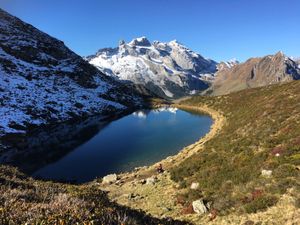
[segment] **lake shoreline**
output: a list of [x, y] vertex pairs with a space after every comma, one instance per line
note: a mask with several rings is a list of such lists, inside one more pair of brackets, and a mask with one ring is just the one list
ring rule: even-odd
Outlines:
[[[168, 172], [170, 168], [179, 164], [187, 158], [203, 150], [204, 144], [218, 134], [224, 125], [226, 121], [225, 117], [219, 112], [204, 105], [202, 106], [192, 106], [180, 104], [172, 104], [169, 106], [178, 108], [187, 111], [191, 111], [210, 115], [213, 120], [210, 130], [207, 134], [194, 143], [185, 147], [175, 155], [166, 158], [150, 166], [139, 167], [134, 170], [136, 171], [118, 174], [118, 181], [114, 184], [103, 184], [97, 182], [102, 190], [107, 191], [110, 199], [122, 205], [125, 205], [135, 209], [140, 209], [154, 216], [160, 217], [165, 216], [169, 216], [173, 218], [184, 219], [180, 213], [181, 209], [178, 205], [174, 206], [174, 203], [177, 191], [178, 184], [172, 181]], [[152, 177], [157, 178], [157, 183], [153, 186], [144, 184], [145, 179]], [[157, 174], [156, 169], [161, 163], [166, 171], [162, 174]], [[137, 199], [132, 200], [130, 196], [138, 196]], [[164, 202], [158, 206], [157, 202]]]

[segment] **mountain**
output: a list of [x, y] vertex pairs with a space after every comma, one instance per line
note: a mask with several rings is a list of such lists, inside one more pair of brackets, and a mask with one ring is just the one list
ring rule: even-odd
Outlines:
[[145, 37], [141, 37], [133, 40], [127, 44], [125, 41], [120, 41], [119, 46], [115, 48], [108, 48], [100, 49], [95, 55], [89, 56], [86, 59], [89, 63], [96, 66], [102, 72], [112, 76], [117, 77], [121, 80], [128, 80], [138, 84], [144, 85], [148, 89], [162, 97], [171, 98], [176, 98], [195, 93], [208, 87], [213, 77], [214, 72], [216, 72], [216, 67], [217, 63], [213, 60], [207, 59], [192, 51], [175, 40], [167, 43], [156, 41], [152, 43]]
[[1, 118], [0, 123], [0, 136], [9, 133], [23, 133], [29, 128], [47, 124], [85, 117], [90, 115], [110, 113], [141, 105], [142, 98], [131, 89], [112, 78], [105, 75], [66, 47], [63, 42], [56, 39], [42, 32], [30, 25], [0, 9], [0, 114]]
[[237, 59], [233, 59], [228, 61], [223, 61], [217, 64], [217, 71], [222, 71], [229, 70], [236, 65], [239, 64], [239, 61], [235, 60]]
[[290, 58], [286, 56], [281, 52], [276, 53], [278, 54], [257, 58], [252, 58], [243, 63], [234, 65], [229, 67], [224, 66], [222, 67], [219, 66], [212, 86], [210, 91], [214, 95], [218, 95], [227, 94], [231, 92], [238, 91], [243, 89], [264, 86], [277, 83], [300, 79], [300, 69], [299, 65], [295, 61]]

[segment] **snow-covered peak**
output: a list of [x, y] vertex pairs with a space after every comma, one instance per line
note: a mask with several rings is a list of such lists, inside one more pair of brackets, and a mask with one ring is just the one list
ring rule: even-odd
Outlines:
[[183, 44], [179, 42], [175, 39], [171, 41], [170, 40], [169, 45], [177, 46], [179, 45], [183, 46]]
[[108, 48], [100, 50], [95, 55], [87, 57], [86, 59], [104, 73], [117, 77], [123, 80], [129, 80], [137, 84], [141, 84], [159, 95], [163, 97], [175, 98], [190, 94], [192, 89], [194, 93], [207, 87], [216, 69], [216, 64], [213, 60], [207, 59], [176, 41], [166, 42], [153, 41], [152, 45], [146, 37], [140, 37], [133, 40], [127, 44], [123, 42], [116, 48]]
[[225, 62], [228, 67], [231, 68], [236, 65], [240, 63], [239, 62], [236, 58], [232, 58], [234, 59], [231, 59], [226, 62]]
[[227, 61], [220, 62], [217, 66], [217, 70], [219, 71], [228, 70], [235, 66], [239, 64], [239, 61], [237, 59], [233, 58], [234, 59], [231, 59]]
[[151, 46], [151, 44], [149, 40], [144, 36], [134, 39], [130, 42], [129, 41], [129, 45], [134, 46]]

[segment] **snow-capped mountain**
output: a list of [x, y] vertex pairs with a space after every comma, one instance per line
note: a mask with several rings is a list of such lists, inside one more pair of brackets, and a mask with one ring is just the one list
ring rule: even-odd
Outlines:
[[95, 114], [102, 114], [127, 109], [132, 106], [140, 104], [142, 100], [135, 92], [114, 79], [103, 74], [98, 70], [66, 47], [63, 42], [56, 39], [42, 32], [28, 24], [0, 9], [0, 118], [0, 136], [10, 133], [23, 133], [30, 128], [54, 122], [64, 121], [76, 118], [80, 118]]
[[209, 85], [215, 71], [217, 63], [213, 60], [207, 59], [192, 51], [175, 40], [167, 43], [156, 41], [152, 43], [145, 37], [141, 37], [133, 40], [126, 44], [125, 41], [120, 41], [119, 46], [115, 48], [107, 48], [101, 49], [94, 55], [86, 57], [86, 60], [104, 73], [117, 77], [121, 80], [129, 80], [137, 84], [142, 84], [148, 89], [162, 97], [172, 98], [176, 98], [195, 93], [200, 90], [206, 89]]
[[239, 61], [235, 59], [232, 59], [228, 61], [223, 61], [218, 64], [217, 67], [217, 71], [219, 72], [224, 70], [228, 70], [235, 66], [236, 65], [240, 64], [239, 63]]

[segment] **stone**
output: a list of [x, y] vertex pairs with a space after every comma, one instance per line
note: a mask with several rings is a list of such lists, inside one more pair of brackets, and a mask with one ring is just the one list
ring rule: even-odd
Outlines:
[[181, 214], [185, 215], [189, 214], [193, 214], [194, 212], [192, 204], [189, 204], [189, 205], [185, 207], [181, 210]]
[[145, 179], [141, 179], [140, 181], [139, 179], [139, 184], [143, 184], [142, 185], [146, 184], [146, 180]]
[[208, 216], [210, 221], [214, 220], [217, 216], [217, 210], [216, 209], [212, 209], [209, 214]]
[[271, 177], [272, 175], [272, 170], [262, 170], [261, 173], [262, 176], [265, 177]]
[[146, 184], [149, 185], [149, 184], [154, 185], [156, 183], [157, 179], [156, 177], [150, 177], [146, 179]]
[[102, 182], [104, 184], [108, 184], [115, 183], [118, 179], [118, 178], [116, 174], [110, 174], [108, 175], [103, 177]]
[[115, 183], [115, 184], [120, 186], [124, 184], [124, 181], [122, 180], [117, 180]]
[[197, 190], [199, 187], [199, 183], [198, 182], [194, 182], [192, 183], [190, 188], [193, 190]]
[[196, 213], [200, 215], [206, 213], [207, 213], [208, 210], [207, 209], [202, 199], [197, 200], [192, 202], [193, 209]]
[[130, 193], [129, 195], [128, 193], [128, 199], [130, 200], [135, 198], [136, 197], [134, 193]]

